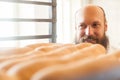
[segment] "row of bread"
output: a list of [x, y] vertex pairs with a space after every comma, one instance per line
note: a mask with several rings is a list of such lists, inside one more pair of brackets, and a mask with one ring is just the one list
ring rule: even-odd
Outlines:
[[106, 55], [106, 51], [104, 47], [98, 44], [85, 43], [75, 44], [66, 44], [48, 43], [38, 43], [40, 44], [35, 44], [24, 46], [26, 47], [19, 48], [1, 49], [0, 52], [0, 80], [98, 80], [99, 77], [99, 80], [109, 80], [113, 78], [115, 78], [113, 80], [118, 79], [120, 75], [118, 75], [120, 71], [119, 67], [120, 65], [119, 59], [120, 55], [120, 51], [116, 51], [113, 53], [107, 53]]

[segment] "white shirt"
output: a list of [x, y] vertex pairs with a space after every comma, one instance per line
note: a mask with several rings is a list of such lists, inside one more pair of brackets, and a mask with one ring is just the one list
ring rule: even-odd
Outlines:
[[108, 53], [112, 53], [118, 50], [120, 50], [120, 48], [113, 46], [109, 46], [107, 52]]

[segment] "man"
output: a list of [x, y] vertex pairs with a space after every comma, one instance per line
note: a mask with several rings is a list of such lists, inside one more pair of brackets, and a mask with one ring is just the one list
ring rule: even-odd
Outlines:
[[89, 42], [95, 44], [97, 43], [102, 45], [107, 49], [108, 49], [109, 41], [107, 36], [106, 35], [107, 27], [107, 23], [105, 13], [103, 9], [103, 8], [100, 7], [95, 5], [88, 5], [83, 8], [77, 11], [76, 16], [76, 22], [75, 20], [76, 26], [76, 43]]

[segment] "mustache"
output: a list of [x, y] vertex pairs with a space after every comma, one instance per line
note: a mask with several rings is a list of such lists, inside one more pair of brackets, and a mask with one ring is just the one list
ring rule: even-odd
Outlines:
[[[109, 38], [104, 32], [104, 35], [102, 39], [100, 41], [99, 38], [97, 36], [93, 36], [89, 35], [90, 36], [86, 35], [79, 37], [75, 36], [75, 43], [78, 44], [83, 42], [90, 41], [94, 40], [95, 42], [102, 45], [107, 49], [109, 48]], [[90, 40], [90, 39], [91, 39], [92, 40]]]
[[83, 43], [84, 42], [88, 40], [93, 40], [97, 42], [98, 42], [98, 38], [93, 36], [86, 36], [82, 37], [82, 39]]

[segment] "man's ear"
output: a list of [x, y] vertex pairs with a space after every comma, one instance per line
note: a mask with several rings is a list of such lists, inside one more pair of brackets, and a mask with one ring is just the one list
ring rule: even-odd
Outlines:
[[107, 31], [108, 26], [106, 22], [105, 25], [105, 31]]

